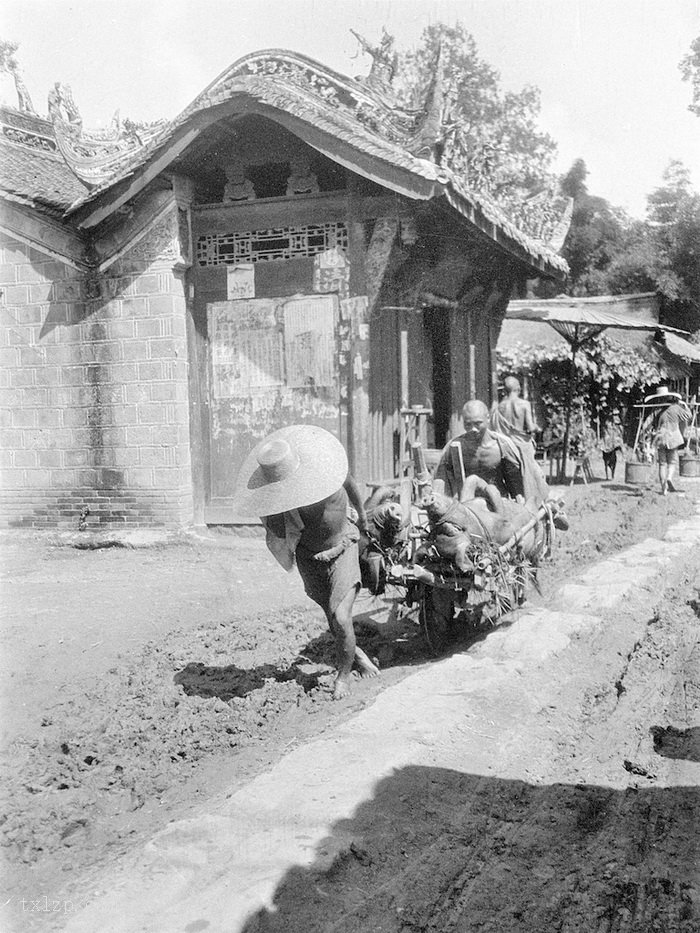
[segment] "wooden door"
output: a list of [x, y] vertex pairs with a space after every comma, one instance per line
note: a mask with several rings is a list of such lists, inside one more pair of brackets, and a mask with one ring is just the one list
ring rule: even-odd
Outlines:
[[278, 428], [297, 423], [309, 423], [325, 428], [337, 436], [341, 436], [338, 358], [338, 298], [333, 294], [275, 298], [258, 298], [206, 302], [206, 320], [208, 339], [208, 401], [209, 453], [205, 497], [205, 520], [209, 523], [233, 523], [246, 521], [232, 509], [232, 497], [241, 465], [256, 443]]

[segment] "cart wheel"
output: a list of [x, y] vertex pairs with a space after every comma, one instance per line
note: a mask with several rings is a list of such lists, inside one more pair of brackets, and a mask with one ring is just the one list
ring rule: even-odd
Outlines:
[[418, 595], [419, 609], [419, 620], [424, 639], [431, 653], [436, 656], [444, 651], [448, 638], [449, 627], [454, 615], [454, 599], [448, 591], [442, 590], [436, 592], [431, 586], [422, 586]]

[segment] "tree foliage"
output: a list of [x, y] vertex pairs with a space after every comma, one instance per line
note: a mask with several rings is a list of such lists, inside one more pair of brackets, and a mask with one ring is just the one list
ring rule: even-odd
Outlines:
[[18, 43], [7, 40], [0, 39], [0, 71], [10, 72], [11, 73], [16, 71], [19, 66], [15, 57], [18, 47]]
[[475, 41], [462, 24], [450, 25], [436, 23], [426, 28], [416, 49], [400, 54], [395, 84], [409, 105], [418, 108], [423, 106], [440, 50], [447, 101], [446, 121], [448, 125], [443, 160], [475, 189], [489, 194], [506, 208], [555, 184], [550, 165], [557, 146], [552, 138], [537, 127], [540, 108], [540, 94], [537, 88], [528, 85], [518, 92], [503, 91], [499, 74], [480, 57]]
[[[616, 294], [644, 291], [656, 291], [664, 298], [664, 321], [690, 331], [700, 330], [700, 196], [693, 190], [687, 168], [680, 161], [671, 161], [664, 172], [660, 186], [647, 196], [647, 215], [644, 221], [632, 220], [600, 198], [591, 197], [586, 187], [586, 168], [582, 160], [577, 160], [561, 181], [562, 192], [574, 197], [574, 209], [571, 227], [563, 252], [572, 270], [566, 289], [572, 295]], [[692, 99], [689, 109], [700, 117], [700, 36], [680, 63], [682, 77], [691, 85]]]
[[607, 293], [606, 271], [619, 250], [624, 236], [625, 219], [621, 212], [613, 209], [605, 199], [591, 195], [586, 184], [588, 172], [583, 159], [577, 159], [567, 174], [563, 176], [560, 183], [562, 194], [574, 199], [571, 225], [562, 252], [570, 266], [569, 292], [574, 295], [598, 295]]
[[689, 82], [691, 86], [692, 97], [692, 101], [687, 108], [700, 117], [700, 36], [692, 42], [690, 51], [681, 61], [679, 66], [684, 80]]
[[664, 173], [662, 186], [648, 196], [648, 216], [659, 258], [658, 269], [658, 289], [674, 303], [675, 317], [684, 325], [694, 330], [700, 325], [700, 197], [692, 188], [688, 170], [679, 161], [672, 161]]
[[688, 170], [680, 162], [672, 161], [664, 172], [661, 185], [648, 195], [647, 218], [642, 221], [633, 219], [601, 198], [590, 195], [586, 186], [587, 170], [582, 160], [577, 160], [561, 181], [561, 191], [575, 199], [571, 227], [562, 251], [570, 266], [567, 293], [578, 296], [656, 291], [664, 298], [665, 321], [689, 331], [700, 329], [700, 196], [693, 191]]

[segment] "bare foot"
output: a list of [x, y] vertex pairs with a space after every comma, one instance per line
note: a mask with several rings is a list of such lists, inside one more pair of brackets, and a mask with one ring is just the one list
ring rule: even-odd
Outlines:
[[380, 672], [378, 667], [366, 654], [361, 648], [355, 648], [355, 661], [359, 669], [360, 677], [374, 677], [378, 676]]
[[349, 675], [343, 677], [339, 675], [336, 679], [333, 694], [333, 700], [340, 700], [350, 695], [351, 691], [351, 684]]

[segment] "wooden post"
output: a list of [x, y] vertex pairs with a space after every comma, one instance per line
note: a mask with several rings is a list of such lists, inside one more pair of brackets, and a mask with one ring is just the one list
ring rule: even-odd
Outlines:
[[565, 429], [562, 448], [562, 461], [561, 459], [559, 482], [565, 480], [566, 476], [571, 420], [571, 412], [573, 400], [573, 396], [576, 379], [576, 367], [575, 362], [577, 353], [579, 346], [579, 333], [577, 324], [572, 344], [571, 371], [567, 394], [566, 412]]
[[[476, 399], [476, 349], [473, 340], [473, 325], [472, 312], [471, 308], [466, 308], [467, 320], [468, 359], [469, 400]], [[465, 398], [462, 402], [462, 404], [468, 400]]]
[[460, 483], [460, 493], [466, 479], [462, 448], [460, 441], [455, 440], [450, 443], [450, 455], [454, 472], [459, 477]]
[[498, 382], [496, 340], [494, 337], [494, 329], [492, 321], [489, 319], [488, 326], [489, 356], [490, 364], [490, 398], [487, 404], [491, 405], [498, 402]]
[[[389, 478], [388, 465], [394, 463], [394, 433], [398, 425], [400, 402], [397, 397], [393, 406], [388, 401], [389, 395], [398, 395], [399, 387], [392, 384], [389, 392], [386, 385], [387, 373], [397, 365], [396, 356], [398, 349], [394, 342], [391, 350], [395, 357], [390, 366], [370, 374], [373, 408], [371, 415], [375, 425], [372, 434], [373, 448], [367, 452], [373, 467], [384, 464], [382, 478]], [[365, 257], [365, 275], [367, 299], [367, 320], [371, 329], [377, 329], [382, 336], [386, 330], [378, 305], [378, 300], [389, 263], [398, 228], [398, 218], [378, 217], [375, 223], [371, 239]]]
[[347, 176], [347, 222], [349, 234], [348, 246], [349, 274], [349, 293], [355, 300], [347, 303], [350, 309], [349, 319], [340, 323], [350, 331], [347, 395], [347, 446], [351, 472], [360, 483], [369, 478], [370, 421], [369, 416], [369, 324], [365, 267], [364, 225], [361, 219], [361, 205], [356, 185], [356, 177], [348, 171]]
[[401, 408], [409, 408], [409, 379], [408, 368], [409, 364], [408, 349], [408, 333], [406, 329], [402, 328], [400, 334], [400, 368], [401, 390]]

